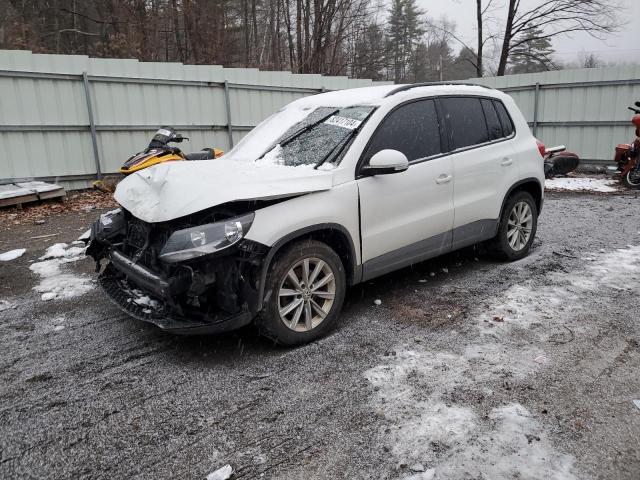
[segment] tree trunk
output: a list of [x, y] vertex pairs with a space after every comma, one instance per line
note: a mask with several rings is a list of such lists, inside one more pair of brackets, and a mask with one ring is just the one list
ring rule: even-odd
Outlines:
[[303, 54], [302, 31], [302, 0], [296, 0], [296, 37], [297, 59], [297, 73], [304, 73], [303, 66]]
[[497, 76], [503, 76], [505, 75], [513, 32], [513, 23], [516, 13], [518, 0], [509, 0], [508, 14], [505, 29]]
[[287, 31], [287, 35], [289, 55], [289, 67], [292, 72], [294, 71], [294, 43], [293, 36], [291, 28], [291, 11], [290, 0], [283, 0], [285, 3], [284, 7], [285, 11], [285, 23]]
[[477, 50], [476, 71], [477, 77], [483, 77], [483, 44], [484, 46], [483, 37], [483, 29], [482, 6], [482, 0], [476, 0], [477, 4]]

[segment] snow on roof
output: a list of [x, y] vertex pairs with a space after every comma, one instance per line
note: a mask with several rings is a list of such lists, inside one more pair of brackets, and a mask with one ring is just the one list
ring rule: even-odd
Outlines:
[[[323, 93], [305, 97], [291, 103], [290, 105], [302, 108], [325, 106], [326, 107], [347, 107], [357, 105], [381, 105], [387, 101], [395, 103], [399, 99], [418, 97], [431, 94], [463, 93], [484, 94], [490, 94], [498, 91], [482, 86], [457, 83], [425, 85], [416, 84], [413, 88], [410, 84], [401, 84], [354, 88]], [[411, 87], [388, 97], [387, 95], [403, 87]]]
[[309, 96], [295, 101], [290, 104], [301, 108], [322, 106], [329, 107], [347, 107], [357, 105], [379, 105], [386, 95], [397, 88], [399, 85], [384, 85], [382, 86], [364, 87], [333, 91]]

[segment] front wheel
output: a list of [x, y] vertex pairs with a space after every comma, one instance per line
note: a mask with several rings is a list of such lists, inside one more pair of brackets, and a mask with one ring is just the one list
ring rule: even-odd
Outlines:
[[625, 186], [632, 189], [640, 189], [640, 171], [635, 167], [626, 173], [622, 178], [622, 180]]
[[511, 195], [506, 202], [501, 217], [497, 235], [488, 244], [489, 253], [502, 260], [514, 261], [525, 257], [528, 253], [535, 237], [537, 226], [538, 213], [536, 204], [530, 193], [523, 191], [519, 191]]
[[323, 336], [331, 329], [337, 320], [343, 302], [346, 289], [346, 278], [343, 264], [338, 255], [326, 244], [312, 240], [304, 240], [294, 244], [277, 257], [271, 267], [266, 281], [265, 290], [267, 297], [263, 310], [256, 322], [261, 333], [279, 344], [290, 346], [307, 343]]

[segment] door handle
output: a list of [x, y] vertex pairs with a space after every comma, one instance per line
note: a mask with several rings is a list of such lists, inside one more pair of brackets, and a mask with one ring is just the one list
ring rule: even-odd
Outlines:
[[507, 167], [505, 166], [511, 166], [513, 163], [513, 159], [507, 157], [503, 158], [503, 159], [501, 163], [501, 166]]
[[442, 174], [436, 179], [436, 183], [439, 184], [444, 184], [449, 182], [452, 180], [453, 176], [449, 174]]

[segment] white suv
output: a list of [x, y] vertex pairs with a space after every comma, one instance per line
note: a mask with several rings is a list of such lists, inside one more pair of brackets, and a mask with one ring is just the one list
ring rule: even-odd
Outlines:
[[176, 333], [221, 332], [254, 322], [263, 334], [284, 345], [305, 343], [327, 333], [338, 317], [347, 287], [462, 247], [484, 242], [497, 257], [512, 261], [524, 257], [531, 248], [543, 199], [543, 163], [538, 147], [520, 111], [508, 95], [486, 87], [460, 84], [416, 85], [370, 87], [321, 94], [297, 100], [265, 120], [219, 160], [163, 163], [130, 175], [120, 183], [114, 196], [123, 208], [102, 216], [93, 226], [88, 253], [98, 262], [109, 260], [98, 279], [111, 298], [130, 315]]

